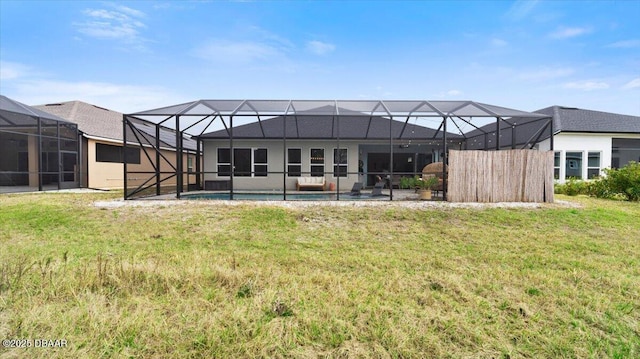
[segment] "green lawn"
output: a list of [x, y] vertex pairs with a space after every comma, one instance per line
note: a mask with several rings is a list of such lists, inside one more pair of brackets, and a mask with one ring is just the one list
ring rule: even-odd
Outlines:
[[121, 193], [79, 194], [42, 194], [0, 195], [0, 339], [66, 339], [66, 348], [0, 348], [0, 358], [128, 357], [208, 358], [271, 357], [350, 357], [405, 358], [444, 357], [528, 358], [533, 357], [640, 358], [640, 204], [558, 196], [578, 206], [548, 205], [538, 209], [441, 209], [415, 210], [384, 206], [359, 208], [322, 206], [292, 209], [266, 205], [214, 205], [197, 202], [176, 206], [96, 208], [93, 201], [121, 198]]

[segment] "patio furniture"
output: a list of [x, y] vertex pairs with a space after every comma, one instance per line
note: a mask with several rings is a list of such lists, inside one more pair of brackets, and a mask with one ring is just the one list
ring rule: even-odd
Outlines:
[[425, 166], [422, 171], [422, 178], [425, 179], [434, 176], [438, 178], [438, 184], [431, 190], [438, 192], [443, 191], [443, 162], [434, 162]]
[[349, 195], [353, 196], [357, 196], [361, 195], [361, 190], [363, 187], [363, 183], [361, 182], [355, 182], [353, 185], [353, 186]]
[[325, 186], [325, 177], [300, 177], [297, 179], [296, 188], [299, 192], [303, 189], [324, 190]]
[[374, 185], [371, 195], [371, 197], [386, 196], [382, 193], [382, 189], [384, 188], [384, 182], [379, 182]]

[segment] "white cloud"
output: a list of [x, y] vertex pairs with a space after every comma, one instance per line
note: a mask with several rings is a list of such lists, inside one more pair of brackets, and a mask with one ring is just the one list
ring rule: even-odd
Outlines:
[[631, 40], [624, 40], [615, 42], [606, 46], [606, 47], [615, 48], [633, 48], [640, 47], [640, 39], [633, 39]]
[[582, 27], [560, 27], [554, 32], [550, 34], [550, 37], [557, 39], [562, 39], [571, 38], [583, 35], [591, 32], [591, 29]]
[[459, 96], [463, 94], [463, 92], [458, 90], [452, 89], [454, 90], [450, 90], [445, 93], [449, 96]]
[[111, 83], [83, 81], [77, 82], [61, 81], [41, 79], [30, 79], [28, 80], [14, 81], [9, 85], [10, 91], [3, 94], [9, 97], [30, 105], [37, 105], [55, 102], [78, 100], [124, 113], [159, 107], [180, 102], [182, 98], [170, 92], [170, 90], [162, 87], [126, 85]]
[[505, 15], [506, 18], [510, 20], [515, 21], [521, 20], [530, 14], [535, 6], [537, 5], [538, 1], [536, 0], [516, 0], [510, 8]]
[[283, 49], [290, 49], [295, 47], [292, 42], [288, 39], [273, 33], [257, 26], [249, 26], [246, 30], [251, 36], [259, 38], [263, 41], [272, 44], [272, 46], [277, 47]]
[[146, 25], [142, 21], [146, 16], [143, 12], [124, 6], [109, 4], [114, 10], [102, 9], [87, 9], [83, 11], [85, 18], [81, 21], [73, 24], [77, 31], [86, 36], [100, 39], [117, 40], [122, 41], [130, 45], [133, 44], [140, 50], [144, 49], [143, 43], [147, 41], [141, 34], [141, 30], [145, 29]]
[[503, 47], [508, 45], [508, 42], [504, 40], [498, 38], [494, 38], [492, 39], [491, 40], [491, 45], [495, 47]]
[[542, 68], [535, 70], [521, 73], [516, 77], [522, 80], [531, 81], [538, 81], [551, 80], [559, 78], [568, 76], [574, 73], [574, 70], [571, 68]]
[[312, 41], [307, 42], [306, 46], [307, 50], [315, 54], [320, 55], [325, 55], [334, 51], [335, 49], [335, 45], [330, 43], [321, 42], [321, 41], [314, 40]]
[[640, 77], [632, 80], [626, 84], [621, 88], [625, 89], [631, 89], [640, 88]]
[[0, 61], [0, 82], [7, 81], [20, 78], [24, 76], [29, 73], [29, 67], [18, 63], [14, 63], [10, 62]]
[[235, 38], [213, 38], [190, 51], [193, 56], [210, 61], [228, 64], [251, 64], [255, 63], [271, 65], [276, 64], [281, 68], [285, 68], [290, 67], [290, 61], [288, 56], [296, 47], [287, 39], [256, 26], [243, 27], [242, 30], [234, 33]]
[[264, 60], [275, 57], [284, 56], [281, 50], [269, 44], [251, 41], [239, 42], [235, 42], [218, 40], [206, 44], [194, 50], [193, 54], [200, 58], [218, 62], [233, 63], [240, 63], [245, 64], [260, 60]]
[[115, 8], [122, 13], [128, 14], [132, 16], [142, 18], [147, 16], [144, 12], [124, 6], [120, 5], [114, 5]]
[[591, 81], [581, 81], [579, 82], [572, 82], [566, 83], [562, 86], [567, 89], [575, 89], [585, 91], [599, 90], [606, 89], [610, 87], [607, 83], [603, 82]]

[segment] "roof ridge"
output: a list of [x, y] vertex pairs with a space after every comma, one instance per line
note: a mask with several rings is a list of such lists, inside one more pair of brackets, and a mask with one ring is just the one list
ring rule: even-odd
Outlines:
[[553, 108], [553, 118], [555, 126], [555, 131], [553, 132], [558, 132], [562, 131], [562, 124], [560, 112], [560, 106], [556, 105], [554, 105]]
[[71, 100], [72, 104], [71, 110], [69, 115], [71, 119], [76, 119], [76, 115], [79, 101], [72, 101]]

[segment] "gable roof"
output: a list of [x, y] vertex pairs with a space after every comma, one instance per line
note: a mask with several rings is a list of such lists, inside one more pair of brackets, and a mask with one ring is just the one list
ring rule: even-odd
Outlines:
[[[296, 116], [287, 116], [286, 127], [286, 139], [333, 139], [338, 138], [345, 139], [389, 140], [390, 125], [393, 138], [409, 139], [442, 138], [442, 134], [434, 129], [378, 116], [359, 116], [351, 115], [347, 118], [341, 120], [334, 116], [328, 115], [300, 115]], [[285, 116], [277, 116], [269, 119], [242, 125], [233, 128], [233, 139], [282, 139]], [[229, 132], [225, 129], [204, 134], [198, 137], [204, 139], [229, 139]], [[462, 136], [452, 133], [447, 133], [449, 139], [462, 138]]]
[[10, 112], [16, 114], [42, 118], [66, 123], [70, 123], [57, 115], [47, 112], [41, 110], [36, 107], [29, 106], [17, 101], [11, 99], [3, 95], [0, 95], [0, 109], [4, 111]]

